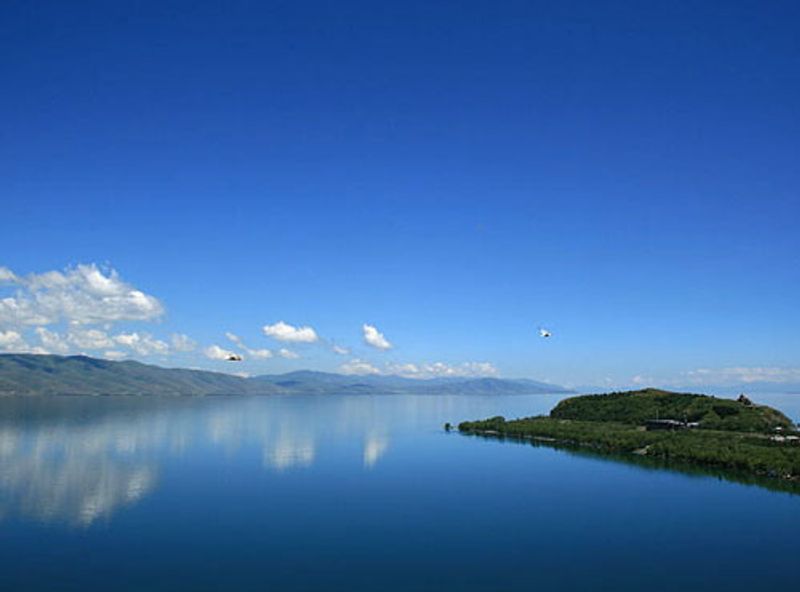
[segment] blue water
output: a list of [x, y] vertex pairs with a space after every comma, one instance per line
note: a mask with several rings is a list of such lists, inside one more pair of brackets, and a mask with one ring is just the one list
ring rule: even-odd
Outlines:
[[[572, 452], [445, 433], [441, 424], [501, 414], [509, 418], [548, 412], [559, 396], [492, 397], [342, 396], [136, 400], [132, 398], [76, 398], [42, 401], [0, 400], [0, 590], [194, 591], [561, 590], [755, 590], [796, 588], [797, 542], [800, 535], [800, 497], [712, 476], [648, 468]], [[772, 403], [800, 420], [800, 396], [776, 395], [758, 401]]]

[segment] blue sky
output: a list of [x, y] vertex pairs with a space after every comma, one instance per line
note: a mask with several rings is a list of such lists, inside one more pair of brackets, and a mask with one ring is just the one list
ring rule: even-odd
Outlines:
[[[800, 155], [800, 8], [795, 2], [294, 2], [224, 2], [7, 2], [0, 9], [0, 61], [4, 90], [0, 95], [0, 266], [12, 272], [0, 287], [6, 306], [0, 313], [0, 348], [43, 351], [43, 329], [60, 351], [131, 357], [156, 363], [255, 373], [337, 368], [428, 373], [496, 371], [500, 376], [526, 376], [569, 384], [620, 384], [763, 379], [800, 382], [799, 256]], [[123, 299], [138, 290], [159, 303], [147, 315], [129, 302], [109, 305], [86, 267], [93, 264]], [[280, 321], [315, 330], [316, 342], [279, 341], [262, 330]], [[240, 365], [207, 358], [206, 348], [213, 345], [246, 355]], [[393, 346], [383, 350], [365, 343], [363, 324], [374, 326]], [[269, 349], [272, 358], [256, 358], [225, 337], [226, 331], [239, 336], [250, 350]], [[89, 322], [71, 307], [95, 306], [108, 317]], [[89, 351], [86, 330], [102, 331], [111, 341]], [[43, 319], [23, 318], [18, 307], [49, 307]], [[176, 352], [171, 335], [188, 335], [197, 347]], [[63, 285], [43, 287], [41, 274], [59, 270]], [[132, 334], [168, 345], [131, 348]], [[538, 325], [554, 331], [547, 341], [535, 335]], [[297, 360], [279, 356], [281, 348], [299, 355]]]

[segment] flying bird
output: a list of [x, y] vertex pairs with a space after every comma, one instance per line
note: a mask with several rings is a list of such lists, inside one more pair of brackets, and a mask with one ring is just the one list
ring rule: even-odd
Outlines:
[[539, 328], [539, 335], [544, 338], [548, 338], [551, 337], [551, 332], [546, 329], [542, 328]]
[[238, 354], [232, 353], [228, 355], [226, 359], [227, 361], [238, 362], [243, 360], [243, 357]]

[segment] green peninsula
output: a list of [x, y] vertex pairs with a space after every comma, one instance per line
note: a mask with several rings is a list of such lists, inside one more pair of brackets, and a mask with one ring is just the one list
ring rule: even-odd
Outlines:
[[800, 435], [794, 423], [778, 410], [751, 402], [746, 396], [733, 400], [697, 394], [677, 393], [654, 389], [572, 397], [562, 400], [548, 415], [511, 420], [499, 416], [480, 421], [463, 422], [457, 427], [462, 433], [533, 441], [566, 446], [590, 448], [598, 452], [637, 455], [661, 460], [734, 470], [752, 475], [800, 481]]

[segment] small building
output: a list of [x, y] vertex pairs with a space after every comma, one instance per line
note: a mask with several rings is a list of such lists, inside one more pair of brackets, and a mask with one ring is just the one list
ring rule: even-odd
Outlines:
[[688, 424], [689, 423], [671, 419], [653, 419], [645, 421], [645, 425], [647, 431], [664, 430], [675, 430], [688, 429]]

